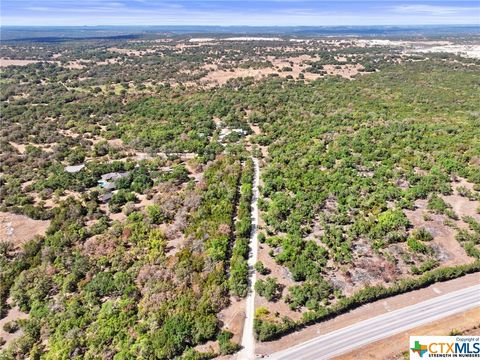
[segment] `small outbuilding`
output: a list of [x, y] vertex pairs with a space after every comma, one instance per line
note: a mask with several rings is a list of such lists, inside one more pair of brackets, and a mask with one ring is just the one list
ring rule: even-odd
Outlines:
[[65, 169], [66, 172], [71, 173], [76, 173], [82, 170], [85, 166], [85, 164], [80, 164], [78, 165], [66, 166]]
[[115, 181], [116, 181], [121, 178], [125, 177], [129, 175], [129, 172], [111, 172], [113, 173], [108, 173], [101, 176], [101, 178], [98, 182], [99, 186], [107, 190], [111, 190], [115, 189]]

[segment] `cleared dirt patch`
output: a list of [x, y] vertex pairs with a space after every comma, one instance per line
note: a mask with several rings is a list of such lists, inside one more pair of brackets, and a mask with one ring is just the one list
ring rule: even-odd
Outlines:
[[31, 219], [23, 215], [12, 214], [10, 213], [0, 212], [0, 241], [7, 241], [13, 244], [14, 247], [18, 247], [32, 239], [37, 235], [44, 235], [51, 221], [35, 220]]
[[[278, 58], [269, 56], [267, 59], [269, 61], [277, 68], [282, 71], [278, 72], [279, 76], [284, 77], [290, 75], [297, 79], [298, 79], [301, 72], [307, 67], [306, 62], [319, 60], [319, 58], [307, 55], [299, 55], [301, 56], [292, 57]], [[319, 74], [311, 73], [307, 72], [303, 72], [304, 78], [308, 80], [314, 80], [321, 77]], [[284, 71], [282, 70], [290, 67], [291, 70]]]
[[354, 260], [353, 264], [348, 266], [337, 266], [330, 258], [325, 271], [325, 278], [331, 282], [335, 288], [340, 289], [345, 296], [350, 296], [367, 286], [375, 286], [380, 285], [387, 286], [406, 274], [407, 270], [401, 267], [400, 263], [395, 264], [387, 260], [383, 257], [374, 253], [371, 247], [367, 247], [365, 252], [361, 250], [365, 255], [359, 258]]
[[22, 312], [17, 306], [10, 309], [6, 317], [0, 320], [0, 338], [2, 338], [6, 341], [4, 345], [0, 346], [0, 350], [1, 349], [7, 348], [12, 341], [21, 337], [24, 332], [20, 329], [15, 332], [11, 333], [6, 332], [3, 328], [5, 324], [11, 321], [15, 321], [28, 318], [28, 314]]
[[450, 204], [457, 215], [461, 218], [464, 216], [470, 216], [474, 218], [477, 222], [480, 222], [480, 214], [477, 213], [477, 210], [480, 206], [480, 202], [471, 200], [459, 194], [458, 188], [463, 187], [473, 192], [473, 184], [469, 183], [464, 179], [460, 178], [458, 182], [452, 183], [453, 193], [452, 195], [442, 196], [443, 200]]
[[[300, 55], [302, 56], [279, 58], [272, 56], [268, 56], [263, 60], [270, 62], [273, 67], [253, 68], [247, 68], [237, 67], [229, 70], [219, 69], [217, 64], [209, 65], [205, 65], [201, 68], [210, 71], [207, 75], [200, 79], [200, 83], [211, 86], [216, 84], [221, 85], [225, 84], [228, 80], [238, 78], [247, 77], [251, 77], [255, 80], [259, 80], [268, 76], [275, 76], [284, 77], [291, 76], [294, 78], [298, 79], [301, 72], [307, 67], [306, 62], [318, 59], [308, 55]], [[318, 74], [304, 72], [303, 74], [305, 79], [312, 80], [322, 77]], [[282, 70], [286, 68], [292, 69], [287, 71]]]
[[16, 60], [0, 58], [0, 67], [17, 66], [24, 66], [34, 63], [42, 62], [39, 60]]
[[[291, 275], [287, 268], [279, 265], [275, 261], [269, 254], [271, 247], [266, 244], [259, 244], [258, 260], [262, 262], [265, 267], [270, 270], [269, 274], [264, 276], [259, 274], [257, 275], [258, 279], [264, 279], [267, 277], [275, 277], [277, 281], [283, 288], [283, 296], [288, 293], [288, 287], [299, 284], [294, 281], [291, 277]], [[278, 312], [282, 316], [287, 316], [294, 320], [299, 320], [302, 316], [302, 311], [292, 311], [282, 298], [275, 302], [269, 302], [264, 298], [257, 295], [255, 299], [255, 308], [265, 307], [272, 313]]]
[[[203, 65], [203, 69], [210, 72], [200, 79], [200, 83], [207, 86], [222, 85], [228, 82], [228, 80], [237, 78], [250, 77], [257, 81], [268, 76], [276, 76], [284, 78], [289, 77], [296, 79], [304, 78], [306, 80], [314, 80], [322, 77], [322, 75], [306, 71], [309, 61], [316, 61], [321, 58], [309, 55], [302, 55], [298, 56], [282, 57], [271, 56], [261, 57], [262, 61], [271, 62], [271, 66], [260, 68], [247, 68], [237, 67], [228, 70], [219, 68], [218, 64], [208, 65]], [[349, 79], [351, 79], [362, 71], [364, 67], [360, 64], [346, 64], [342, 65], [323, 65], [327, 75], [337, 75]]]
[[22, 144], [18, 144], [13, 142], [9, 142], [9, 144], [17, 150], [20, 154], [24, 154], [26, 149], [26, 145]]
[[232, 340], [237, 343], [240, 343], [241, 337], [243, 330], [244, 323], [245, 317], [245, 299], [237, 299], [234, 297], [230, 297], [230, 305], [224, 309], [219, 313], [218, 317], [222, 323], [222, 329], [232, 332], [234, 334]]
[[112, 47], [107, 49], [108, 51], [117, 53], [130, 56], [141, 56], [150, 53], [155, 53], [156, 49], [137, 50], [133, 49], [128, 49], [122, 48]]
[[[118, 149], [124, 148], [125, 144], [124, 146], [123, 140], [116, 138], [118, 139], [111, 139], [107, 140], [107, 143], [111, 146]], [[140, 152], [139, 154], [141, 154]]]
[[69, 69], [82, 69], [86, 67], [87, 66], [81, 63], [83, 62], [76, 60], [78, 61], [71, 61], [67, 63], [66, 67]]
[[405, 214], [415, 229], [416, 228], [424, 228], [433, 235], [433, 239], [430, 243], [430, 245], [436, 245], [437, 253], [437, 258], [440, 262], [442, 266], [454, 266], [471, 262], [473, 259], [467, 255], [465, 251], [458, 241], [455, 239], [456, 231], [443, 223], [447, 218], [443, 215], [428, 213], [428, 217], [432, 220], [425, 220], [424, 215], [428, 212], [427, 207], [427, 200], [417, 200], [415, 203], [416, 210], [405, 210]]
[[324, 65], [323, 67], [325, 71], [326, 71], [328, 75], [338, 75], [344, 78], [350, 79], [354, 77], [355, 75], [359, 74], [363, 67], [361, 64], [347, 64], [343, 65]]
[[43, 206], [46, 208], [51, 208], [55, 207], [58, 203], [65, 200], [69, 197], [72, 197], [78, 200], [81, 198], [81, 194], [77, 192], [69, 190], [65, 190], [62, 196], [54, 196], [44, 200], [41, 198], [39, 194], [34, 192], [30, 193], [34, 200], [35, 204], [39, 204], [43, 202]]
[[222, 85], [226, 83], [231, 79], [246, 77], [252, 77], [256, 80], [260, 80], [260, 79], [269, 75], [277, 73], [277, 72], [270, 68], [255, 69], [247, 68], [249, 69], [237, 68], [232, 71], [224, 70], [216, 70], [212, 71], [205, 76], [200, 80], [202, 83], [211, 84], [216, 85], [214, 84]]
[[148, 199], [147, 195], [142, 194], [137, 196], [139, 200], [139, 202], [135, 204], [135, 207], [139, 210], [145, 209], [147, 207], [154, 204], [154, 199], [152, 198]]

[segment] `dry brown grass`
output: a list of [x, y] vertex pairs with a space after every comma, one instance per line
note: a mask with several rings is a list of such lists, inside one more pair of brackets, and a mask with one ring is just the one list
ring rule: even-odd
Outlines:
[[364, 67], [360, 64], [347, 64], [343, 65], [324, 65], [324, 69], [327, 73], [329, 75], [336, 75], [340, 76], [344, 78], [351, 79], [355, 76], [360, 73], [361, 74], [360, 69], [361, 71]]
[[33, 220], [23, 215], [11, 214], [13, 213], [0, 212], [0, 240], [12, 243], [14, 247], [18, 248], [23, 244], [34, 238], [37, 235], [44, 235], [50, 223], [49, 221], [37, 220]]
[[[427, 200], [418, 200], [415, 202], [416, 210], [406, 210], [404, 211], [411, 224], [413, 225], [413, 229], [425, 228], [428, 231], [433, 235], [433, 240], [428, 244], [437, 248], [437, 255], [442, 266], [452, 266], [464, 264], [471, 262], [473, 259], [467, 255], [465, 251], [458, 241], [455, 239], [456, 231], [444, 223], [447, 218], [443, 215], [429, 213], [427, 209]], [[428, 213], [428, 220], [425, 220], [424, 215]]]
[[244, 325], [245, 315], [246, 299], [238, 299], [234, 297], [230, 297], [230, 305], [223, 309], [219, 314], [219, 318], [222, 324], [222, 329], [232, 332], [234, 336], [233, 336], [232, 340], [235, 342], [240, 343]]
[[7, 323], [11, 321], [16, 321], [22, 319], [27, 319], [29, 315], [23, 312], [17, 306], [10, 309], [6, 317], [0, 319], [0, 338], [2, 338], [6, 341], [4, 345], [0, 346], [0, 350], [5, 349], [10, 345], [10, 343], [19, 338], [23, 335], [23, 331], [20, 329], [13, 333], [9, 333], [3, 330], [3, 326]]
[[18, 60], [10, 59], [0, 58], [0, 69], [1, 67], [14, 66], [24, 66], [34, 63], [42, 62], [39, 60]]

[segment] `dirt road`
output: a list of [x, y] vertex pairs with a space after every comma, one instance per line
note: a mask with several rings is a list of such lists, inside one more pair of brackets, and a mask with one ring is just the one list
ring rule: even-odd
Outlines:
[[257, 158], [252, 158], [254, 165], [254, 170], [253, 193], [251, 205], [251, 209], [252, 227], [250, 239], [250, 248], [251, 250], [248, 262], [250, 276], [249, 283], [249, 293], [246, 300], [246, 315], [241, 342], [242, 349], [239, 353], [237, 359], [250, 360], [255, 358], [255, 340], [253, 326], [255, 311], [254, 302], [255, 296], [254, 285], [256, 281], [256, 274], [254, 268], [255, 263], [257, 262], [258, 246], [258, 241], [257, 237], [258, 233], [258, 207], [257, 203], [259, 195], [258, 184], [259, 186], [259, 162]]

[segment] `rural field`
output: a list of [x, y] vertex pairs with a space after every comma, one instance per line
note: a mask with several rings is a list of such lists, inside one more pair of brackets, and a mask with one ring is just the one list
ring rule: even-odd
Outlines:
[[[22, 31], [7, 27], [0, 46], [0, 359], [248, 359], [265, 356], [351, 324], [480, 283], [480, 36], [478, 32], [430, 35], [318, 34], [199, 31], [148, 31], [132, 34], [51, 29]], [[446, 335], [455, 331], [478, 336], [480, 317], [477, 306], [416, 330]], [[402, 359], [409, 346], [397, 346], [375, 357]], [[375, 346], [362, 348], [359, 356], [345, 354], [345, 359], [368, 359]], [[402, 332], [389, 339], [408, 344], [408, 333]]]

